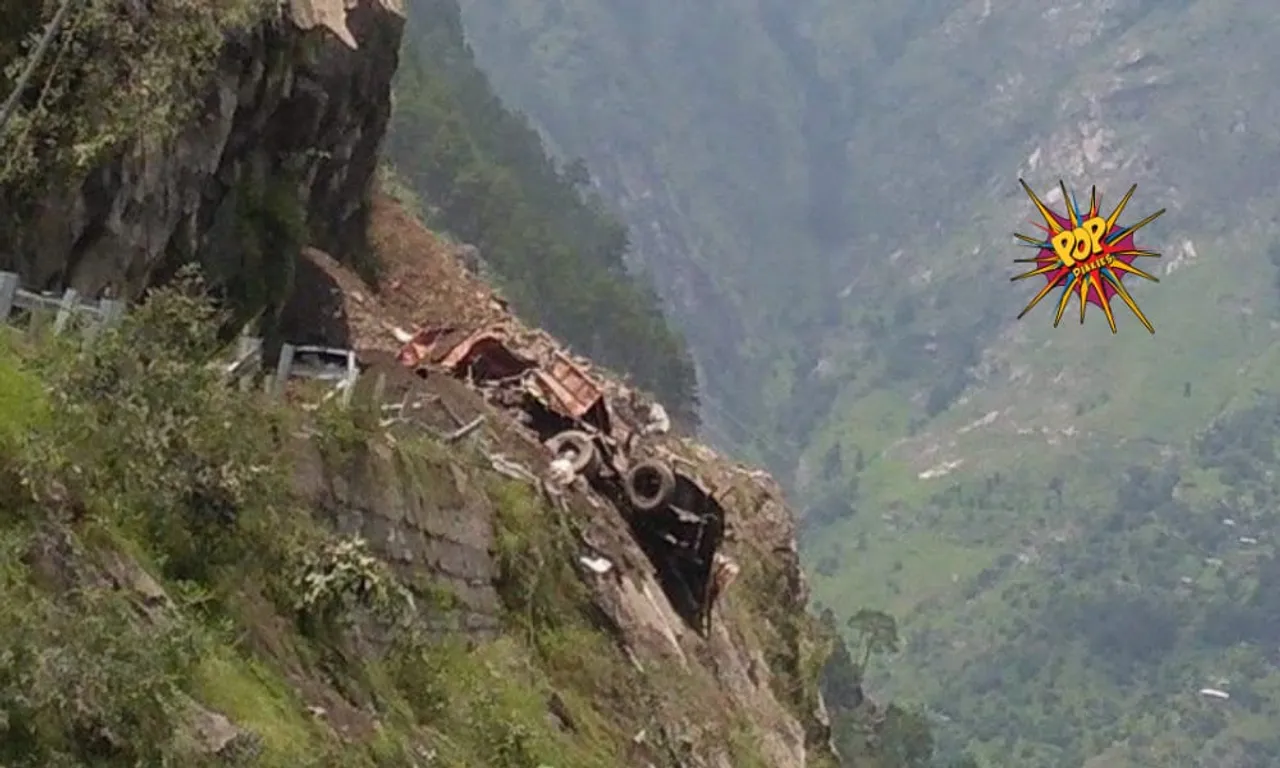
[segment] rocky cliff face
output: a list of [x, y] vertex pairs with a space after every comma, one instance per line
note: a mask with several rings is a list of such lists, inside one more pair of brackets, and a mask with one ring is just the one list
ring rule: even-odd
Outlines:
[[312, 239], [341, 259], [357, 258], [362, 246], [366, 202], [376, 166], [378, 149], [390, 111], [390, 84], [397, 65], [404, 13], [396, 0], [289, 0], [284, 18], [234, 35], [224, 49], [200, 108], [175, 139], [154, 147], [144, 140], [125, 147], [109, 162], [35, 202], [33, 214], [0, 255], [6, 268], [18, 268], [29, 285], [67, 284], [89, 295], [109, 288], [121, 295], [132, 295], [163, 271], [194, 256], [223, 269], [238, 263], [224, 222], [237, 194], [282, 179], [297, 185]]
[[[645, 692], [629, 705], [633, 721], [652, 723], [662, 734], [636, 726], [637, 750], [651, 756], [663, 740], [686, 742], [684, 759], [716, 768], [749, 765], [747, 754], [776, 768], [833, 765], [829, 726], [816, 678], [828, 650], [807, 610], [808, 588], [797, 553], [794, 517], [771, 476], [728, 460], [696, 442], [670, 436], [654, 448], [669, 461], [701, 477], [726, 508], [728, 535], [723, 550], [742, 570], [715, 610], [710, 634], [703, 638], [678, 613], [664, 590], [664, 575], [637, 543], [623, 514], [609, 500], [584, 487], [559, 496], [545, 496], [537, 479], [548, 476], [550, 456], [534, 435], [462, 383], [445, 376], [412, 377], [394, 363], [380, 363], [392, 337], [387, 329], [467, 316], [474, 322], [516, 322], [492, 297], [491, 289], [467, 273], [457, 254], [383, 200], [375, 204], [373, 240], [378, 244], [388, 289], [378, 293], [320, 253], [307, 255], [313, 270], [330, 274], [329, 303], [314, 295], [297, 299], [346, 324], [342, 336], [374, 363], [365, 377], [383, 374], [389, 399], [411, 404], [414, 422], [439, 435], [482, 416], [487, 425], [454, 454], [405, 462], [399, 452], [379, 443], [337, 459], [308, 446], [301, 454], [297, 483], [314, 510], [345, 532], [362, 535], [408, 584], [438, 583], [457, 598], [435, 625], [482, 642], [509, 631], [512, 607], [495, 586], [506, 579], [501, 551], [503, 504], [483, 478], [515, 468], [537, 501], [535, 526], [548, 531], [571, 530], [562, 553], [572, 579], [585, 587], [584, 600], [593, 630], [610, 639], [612, 664], [643, 676]], [[606, 388], [625, 403], [624, 386], [602, 374]], [[487, 321], [474, 316], [479, 307], [489, 307]], [[735, 751], [733, 737], [753, 746]], [[573, 585], [558, 584], [557, 592], [573, 592]]]
[[[180, 263], [201, 259], [214, 273], [236, 278], [237, 269], [289, 272], [279, 307], [292, 325], [321, 335], [306, 341], [355, 347], [388, 381], [388, 401], [416, 404], [412, 417], [391, 427], [375, 419], [354, 432], [351, 423], [335, 432], [303, 415], [290, 461], [299, 506], [340, 533], [360, 536], [425, 610], [425, 629], [436, 641], [395, 683], [370, 678], [372, 666], [391, 663], [360, 643], [340, 648], [334, 669], [314, 670], [302, 661], [304, 646], [324, 656], [329, 639], [303, 641], [284, 616], [236, 615], [243, 630], [259, 639], [254, 662], [279, 673], [298, 702], [326, 728], [325, 736], [346, 743], [375, 739], [377, 721], [421, 757], [471, 751], [457, 765], [538, 765], [552, 758], [561, 766], [674, 765], [773, 768], [834, 765], [816, 673], [826, 652], [807, 613], [807, 586], [796, 555], [795, 526], [775, 484], [764, 476], [674, 436], [656, 445], [673, 462], [680, 462], [715, 487], [731, 530], [723, 551], [742, 566], [740, 577], [718, 603], [710, 631], [705, 637], [689, 627], [664, 592], [664, 575], [638, 544], [619, 508], [586, 487], [550, 495], [540, 480], [548, 471], [548, 451], [476, 392], [446, 375], [420, 380], [384, 357], [395, 348], [393, 328], [414, 328], [432, 322], [515, 321], [491, 290], [462, 267], [456, 253], [387, 200], [369, 195], [389, 109], [403, 13], [388, 0], [291, 0], [287, 18], [231, 37], [197, 113], [172, 142], [130, 146], [59, 193], [37, 199], [32, 217], [7, 227], [14, 234], [3, 260], [21, 271], [27, 287], [69, 285], [91, 295], [107, 289], [128, 297], [164, 278]], [[305, 219], [305, 239], [317, 248], [264, 252], [253, 263], [235, 238], [247, 215], [286, 201]], [[237, 729], [263, 735], [264, 750], [300, 765], [313, 747], [307, 738], [279, 739], [278, 709], [250, 707], [251, 695], [199, 696]], [[363, 282], [350, 267], [370, 245], [385, 277], [382, 289]], [[484, 429], [464, 441], [441, 440], [440, 435], [483, 417]], [[443, 645], [462, 639], [471, 646], [470, 661], [451, 657]], [[288, 217], [280, 212], [254, 223], [270, 237]], [[428, 692], [417, 686], [437, 662], [445, 669]], [[481, 720], [502, 731], [492, 737], [474, 731]], [[299, 733], [315, 726], [280, 714]]]
[[[622, 515], [603, 499], [585, 490], [542, 500], [532, 508], [532, 524], [549, 531], [563, 524], [578, 532], [563, 543], [566, 572], [582, 584], [593, 630], [609, 640], [604, 661], [645, 681], [629, 703], [594, 701], [593, 706], [624, 710], [618, 719], [636, 741], [636, 756], [655, 760], [675, 744], [689, 765], [725, 768], [761, 764], [776, 768], [833, 765], [829, 725], [816, 684], [816, 672], [825, 652], [806, 613], [808, 589], [795, 552], [795, 533], [791, 515], [769, 477], [728, 463], [698, 446], [674, 441], [672, 447], [732, 490], [729, 524], [738, 532], [725, 551], [743, 565], [743, 574], [717, 608], [709, 637], [698, 636], [676, 612], [662, 587], [663, 576], [634, 540]], [[542, 497], [537, 479], [547, 473], [548, 457], [539, 445], [455, 381], [436, 381], [418, 393], [428, 402], [444, 402], [435, 419], [443, 429], [449, 422], [444, 409], [469, 421], [476, 413], [496, 422], [496, 428], [454, 454], [423, 455], [406, 452], [379, 438], [346, 454], [326, 453], [310, 442], [300, 446], [296, 483], [314, 512], [344, 535], [360, 535], [413, 592], [418, 604], [435, 606], [427, 625], [437, 638], [464, 637], [477, 644], [495, 641], [512, 628], [513, 607], [494, 586], [509, 578], [495, 533], [503, 528], [502, 494], [495, 494], [491, 456], [502, 466], [528, 470], [530, 499]], [[536, 587], [530, 574], [519, 574], [520, 589]], [[560, 583], [549, 587], [563, 597], [575, 585]]]

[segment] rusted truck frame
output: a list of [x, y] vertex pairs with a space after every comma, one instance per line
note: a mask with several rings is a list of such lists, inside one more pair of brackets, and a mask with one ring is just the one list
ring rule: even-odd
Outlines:
[[514, 351], [508, 345], [506, 335], [499, 330], [483, 329], [462, 336], [455, 328], [444, 327], [421, 331], [405, 344], [397, 357], [401, 363], [420, 371], [433, 365], [479, 385], [495, 385], [527, 379], [529, 393], [540, 398], [540, 405], [569, 426], [585, 424], [604, 435], [612, 432], [612, 421], [603, 390], [565, 354], [557, 350], [550, 353], [547, 360], [541, 361]]
[[[664, 587], [676, 608], [688, 622], [704, 634], [709, 631], [712, 610], [723, 585], [716, 580], [717, 557], [724, 539], [726, 514], [716, 495], [691, 475], [674, 470], [669, 461], [650, 455], [631, 464], [620, 476], [624, 506], [634, 511], [630, 521], [637, 539], [655, 564], [663, 561], [668, 567], [659, 569]], [[634, 446], [630, 449], [636, 453], [650, 453], [641, 446]]]
[[684, 618], [702, 634], [709, 630], [712, 607], [724, 582], [717, 578], [717, 555], [724, 538], [725, 512], [713, 494], [690, 475], [673, 470], [671, 463], [646, 450], [640, 434], [614, 417], [603, 388], [568, 356], [554, 348], [541, 355], [523, 354], [510, 348], [509, 335], [500, 328], [483, 328], [468, 333], [452, 326], [422, 330], [404, 345], [397, 359], [423, 376], [434, 367], [491, 392], [491, 399], [516, 413], [555, 456], [568, 456], [576, 473], [584, 475], [596, 491], [613, 501], [624, 514], [635, 537], [657, 567], [671, 601]]

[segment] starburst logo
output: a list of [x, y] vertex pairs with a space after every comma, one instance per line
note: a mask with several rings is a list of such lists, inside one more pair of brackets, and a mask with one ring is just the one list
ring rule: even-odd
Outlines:
[[1099, 214], [1100, 199], [1096, 186], [1091, 189], [1089, 210], [1084, 212], [1063, 182], [1059, 183], [1068, 216], [1063, 216], [1049, 209], [1021, 178], [1020, 183], [1044, 220], [1044, 224], [1033, 223], [1045, 236], [1014, 235], [1023, 245], [1039, 251], [1033, 258], [1015, 259], [1017, 263], [1036, 264], [1035, 269], [1013, 277], [1013, 281], [1042, 276], [1048, 282], [1017, 317], [1021, 319], [1055, 288], [1062, 287], [1053, 327], [1058, 326], [1072, 297], [1078, 297], [1081, 325], [1089, 303], [1101, 307], [1113, 334], [1117, 332], [1112, 306], [1113, 299], [1118, 296], [1153, 335], [1154, 329], [1122, 281], [1129, 274], [1154, 282], [1159, 280], [1133, 264], [1138, 258], [1160, 258], [1160, 253], [1139, 249], [1134, 242], [1135, 233], [1164, 213], [1164, 208], [1130, 226], [1120, 226], [1117, 221], [1138, 186], [1134, 184], [1106, 219]]

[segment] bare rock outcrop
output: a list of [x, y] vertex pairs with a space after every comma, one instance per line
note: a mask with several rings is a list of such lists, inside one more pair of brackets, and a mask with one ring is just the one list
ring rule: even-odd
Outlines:
[[363, 247], [369, 190], [375, 175], [378, 150], [390, 112], [390, 86], [397, 66], [404, 16], [398, 0], [291, 0], [282, 18], [229, 36], [199, 110], [173, 140], [156, 146], [130, 145], [68, 189], [52, 191], [37, 201], [13, 239], [0, 246], [0, 267], [19, 270], [27, 286], [71, 286], [90, 296], [107, 289], [129, 297], [182, 261], [197, 257], [217, 271], [235, 268], [220, 262], [239, 258], [219, 230], [236, 187], [284, 177], [297, 182], [299, 209], [305, 213], [313, 242], [343, 261]]

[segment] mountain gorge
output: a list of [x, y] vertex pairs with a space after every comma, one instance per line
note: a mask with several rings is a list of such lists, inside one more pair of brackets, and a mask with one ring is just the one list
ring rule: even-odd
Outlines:
[[[818, 600], [842, 621], [869, 604], [900, 617], [905, 651], [877, 675], [878, 688], [925, 704], [949, 752], [970, 746], [990, 766], [1263, 766], [1280, 750], [1263, 724], [1280, 715], [1267, 597], [1274, 573], [1273, 401], [1278, 310], [1274, 171], [1279, 150], [1275, 12], [1258, 0], [1028, 2], [1014, 5], [920, 0], [895, 4], [721, 0], [692, 7], [657, 1], [640, 10], [605, 0], [473, 2], [462, 2], [468, 36], [501, 95], [526, 112], [562, 157], [585, 157], [596, 187], [631, 224], [637, 256], [686, 332], [701, 375], [704, 424], [711, 439], [769, 462], [805, 504], [805, 549]], [[1114, 336], [1095, 306], [1081, 327], [1073, 304], [1056, 330], [1051, 299], [1016, 321], [1036, 288], [1008, 280], [1021, 269], [1012, 232], [1031, 232], [1036, 212], [1016, 181], [1021, 177], [1060, 211], [1059, 179], [1085, 200], [1095, 184], [1106, 212], [1136, 183], [1122, 224], [1167, 209], [1137, 240], [1163, 257], [1147, 263], [1161, 283], [1126, 280], [1157, 332], [1152, 336], [1120, 305]], [[1227, 703], [1198, 696], [1205, 686], [1229, 689]]]
[[[1, 2], [0, 80], [14, 95], [0, 121], [0, 266], [29, 288], [128, 301], [122, 325], [73, 344], [6, 323], [0, 347], [0, 763], [13, 766], [260, 765], [826, 767], [885, 768], [1266, 768], [1280, 759], [1279, 553], [1277, 549], [1280, 281], [1276, 12], [1260, 0], [903, 1], [659, 0], [306, 0]], [[605, 382], [615, 406], [667, 405], [674, 433], [650, 443], [712, 484], [727, 506], [724, 550], [739, 570], [704, 636], [677, 615], [671, 575], [643, 549], [625, 507], [589, 488], [550, 486], [552, 455], [496, 393], [433, 370], [416, 377], [391, 361], [409, 329], [480, 323], [566, 351]], [[1160, 284], [1126, 278], [1155, 335], [1119, 305], [1114, 335], [1096, 306], [1053, 327], [1053, 298], [1019, 321], [1035, 281], [1010, 282], [1036, 214], [1019, 177], [1061, 211], [1060, 178], [1083, 199], [1096, 184], [1105, 212], [1138, 184], [1121, 224], [1167, 209], [1137, 237]], [[244, 329], [263, 337], [267, 373], [284, 341], [353, 350], [363, 370], [350, 409], [314, 381], [228, 388], [227, 348]], [[708, 450], [699, 435], [738, 458], [767, 464], [780, 480]], [[63, 9], [69, 22], [40, 47], [42, 27]], [[804, 507], [798, 532], [783, 496]]]
[[[581, 185], [582, 169], [548, 159], [536, 135], [495, 97], [465, 51], [456, 6], [410, 18], [432, 45], [402, 43], [406, 11], [396, 0], [246, 0], [223, 4], [102, 2], [0, 3], [11, 24], [0, 37], [6, 102], [0, 114], [0, 261], [5, 322], [0, 330], [0, 763], [11, 766], [567, 766], [834, 766], [836, 759], [818, 678], [835, 638], [810, 616], [793, 515], [769, 474], [723, 458], [695, 441], [697, 392], [687, 352], [651, 292], [624, 269], [627, 233]], [[605, 418], [656, 466], [694, 488], [703, 515], [693, 526], [669, 503], [641, 509], [579, 450], [564, 455], [531, 426], [559, 408], [525, 376], [482, 387], [470, 375], [486, 365], [406, 364], [400, 357], [411, 329], [489, 329], [509, 356], [532, 355], [539, 380], [594, 384]], [[900, 768], [892, 755], [929, 739], [919, 719], [869, 701], [858, 712], [865, 738], [853, 754], [873, 768]], [[687, 531], [658, 539], [656, 521], [669, 512]], [[616, 435], [576, 436], [605, 457]]]
[[469, 37], [502, 95], [542, 127], [553, 148], [586, 159], [602, 192], [625, 213], [645, 265], [697, 351], [706, 392], [715, 394], [705, 409], [708, 427], [720, 441], [774, 455], [777, 447], [756, 437], [770, 398], [777, 402], [813, 366], [812, 353], [802, 345], [782, 350], [771, 344], [782, 328], [821, 328], [834, 318], [822, 314], [833, 305], [824, 261], [812, 258], [827, 243], [838, 243], [844, 227], [840, 154], [821, 150], [840, 147], [841, 138], [826, 128], [831, 95], [796, 72], [815, 65], [795, 34], [776, 41], [778, 13], [745, 13], [730, 1], [691, 6], [660, 2], [641, 11], [589, 4], [524, 4], [482, 7], [462, 3]]

